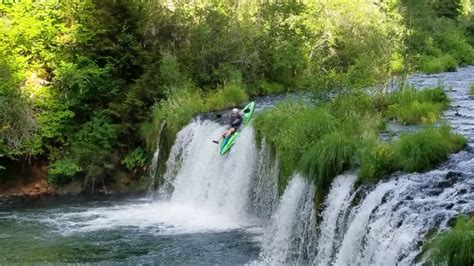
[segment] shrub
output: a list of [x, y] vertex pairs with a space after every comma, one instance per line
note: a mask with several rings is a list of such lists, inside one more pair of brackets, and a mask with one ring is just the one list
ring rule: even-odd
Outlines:
[[447, 159], [448, 155], [453, 152], [458, 151], [468, 143], [465, 138], [459, 135], [452, 133], [450, 128], [446, 126], [443, 126], [439, 128], [427, 128], [415, 133], [404, 134], [400, 136], [400, 140], [395, 145], [395, 151], [397, 159], [399, 160], [404, 171], [411, 172], [421, 172], [429, 170], [441, 162]]
[[147, 162], [147, 157], [145, 152], [142, 148], [138, 147], [131, 153], [126, 156], [125, 157], [122, 161], [122, 165], [124, 165], [126, 169], [130, 170], [135, 170], [138, 168], [144, 168]]
[[301, 163], [302, 172], [315, 183], [317, 189], [316, 193], [315, 202], [318, 207], [323, 200], [325, 195], [329, 188], [334, 177], [348, 169], [353, 165], [353, 161], [357, 146], [354, 140], [347, 136], [339, 132], [334, 132], [326, 135], [321, 139], [309, 150], [303, 156]]
[[213, 110], [221, 110], [230, 107], [235, 107], [244, 102], [248, 100], [248, 97], [245, 91], [239, 85], [231, 84], [225, 86], [221, 89], [213, 93], [211, 93], [207, 99], [207, 108], [204, 109]]
[[265, 80], [259, 80], [256, 84], [247, 88], [247, 93], [253, 96], [257, 96], [266, 95], [276, 94], [285, 92], [285, 86], [282, 85], [278, 83], [270, 82], [269, 82]]
[[428, 74], [441, 73], [439, 72], [449, 71], [451, 72], [456, 70], [458, 66], [457, 60], [453, 56], [449, 54], [446, 54], [439, 57], [428, 57], [421, 66], [421, 71]]
[[424, 255], [428, 263], [435, 265], [462, 265], [469, 266], [474, 264], [474, 217], [468, 218], [459, 216], [453, 229], [439, 234], [426, 244], [424, 248]]
[[392, 144], [385, 143], [376, 143], [378, 144], [368, 146], [362, 151], [360, 167], [358, 175], [358, 183], [376, 182], [382, 177], [391, 173], [398, 168], [395, 158], [395, 152]]
[[53, 184], [62, 185], [67, 183], [71, 181], [74, 176], [80, 171], [81, 171], [81, 167], [73, 161], [69, 159], [59, 160], [54, 162], [49, 166], [48, 171], [48, 175], [47, 179], [49, 183]]

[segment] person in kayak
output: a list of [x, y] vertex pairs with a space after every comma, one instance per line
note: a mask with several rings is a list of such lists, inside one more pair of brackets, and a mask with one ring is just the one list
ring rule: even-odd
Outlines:
[[213, 142], [217, 144], [224, 138], [229, 136], [234, 132], [238, 130], [242, 124], [243, 120], [243, 113], [236, 108], [234, 108], [230, 114], [230, 128], [223, 132], [219, 140], [213, 140]]

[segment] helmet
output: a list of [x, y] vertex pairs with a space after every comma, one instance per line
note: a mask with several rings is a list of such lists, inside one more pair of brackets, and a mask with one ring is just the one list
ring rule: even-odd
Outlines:
[[237, 113], [239, 110], [237, 108], [233, 108], [232, 111], [233, 113]]

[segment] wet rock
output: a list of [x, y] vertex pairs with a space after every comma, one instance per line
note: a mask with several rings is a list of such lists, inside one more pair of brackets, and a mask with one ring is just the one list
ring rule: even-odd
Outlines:
[[454, 203], [450, 203], [446, 205], [446, 209], [449, 210], [453, 208], [454, 207]]
[[448, 179], [454, 179], [454, 180], [462, 176], [462, 173], [455, 171], [450, 171], [446, 174], [445, 178]]
[[80, 194], [83, 190], [82, 185], [82, 183], [78, 181], [75, 181], [61, 187], [56, 190], [56, 193], [61, 196], [76, 196]]
[[441, 194], [444, 190], [443, 188], [430, 188], [432, 189], [428, 189], [425, 191], [427, 195], [432, 196], [437, 196]]

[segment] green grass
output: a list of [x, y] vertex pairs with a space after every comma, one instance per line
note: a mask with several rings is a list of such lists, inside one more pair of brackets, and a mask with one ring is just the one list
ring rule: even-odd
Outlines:
[[[448, 158], [448, 154], [461, 150], [466, 144], [466, 139], [462, 136], [453, 133], [448, 126], [435, 127], [430, 125], [418, 132], [404, 134], [397, 140], [384, 143], [380, 142], [380, 134], [384, 127], [384, 118], [381, 113], [386, 114], [397, 108], [414, 116], [413, 123], [430, 123], [436, 121], [440, 112], [449, 105], [449, 100], [441, 86], [433, 89], [419, 90], [407, 88], [388, 95], [376, 94], [372, 95], [359, 91], [341, 94], [318, 105], [300, 101], [289, 101], [278, 104], [273, 108], [263, 111], [254, 120], [257, 141], [264, 139], [269, 144], [280, 163], [279, 192], [283, 192], [292, 173], [299, 171], [316, 184], [315, 203], [319, 206], [326, 194], [334, 177], [359, 165], [358, 184], [377, 182], [380, 178], [399, 170], [410, 172], [420, 172], [429, 170]], [[405, 121], [401, 112], [392, 115], [397, 121]], [[430, 113], [435, 106], [436, 112]], [[421, 104], [429, 107], [417, 107]], [[417, 108], [422, 111], [413, 112]]]
[[459, 135], [452, 133], [450, 128], [446, 126], [443, 126], [439, 128], [426, 128], [414, 133], [402, 134], [399, 141], [395, 145], [395, 151], [396, 157], [400, 163], [403, 170], [407, 172], [423, 172], [431, 169], [443, 161], [447, 159], [449, 154], [460, 150], [465, 146], [467, 142], [465, 138]]
[[352, 166], [353, 166], [355, 154], [357, 149], [356, 141], [349, 137], [339, 132], [333, 132], [324, 136], [312, 147], [305, 153], [302, 159], [301, 166], [302, 172], [315, 183], [316, 187], [315, 203], [317, 207], [323, 202], [325, 196], [331, 185], [333, 178], [347, 170]]
[[330, 113], [327, 109], [315, 107], [302, 102], [288, 101], [276, 105], [274, 108], [266, 110], [256, 117], [254, 123], [254, 127], [257, 133], [259, 139], [264, 138], [276, 152], [280, 162], [280, 178], [279, 185], [281, 192], [286, 187], [287, 179], [297, 167], [298, 163], [305, 152], [323, 136], [328, 133], [333, 132], [338, 126], [337, 121]]
[[397, 170], [399, 167], [396, 161], [395, 153], [393, 145], [389, 143], [377, 143], [375, 144], [367, 145], [363, 150], [361, 156], [360, 168], [358, 175], [358, 183], [366, 183], [377, 182], [380, 178], [389, 174]]
[[443, 110], [446, 110], [449, 106], [450, 101], [446, 94], [441, 86], [435, 88], [419, 90], [411, 87], [405, 88], [395, 92], [389, 95], [385, 103], [387, 104], [385, 114], [387, 118], [395, 120], [400, 123], [405, 125], [414, 124], [432, 124], [438, 121]]
[[469, 218], [465, 217], [461, 217], [457, 219], [454, 229], [441, 233], [436, 236], [424, 246], [424, 255], [428, 263], [435, 265], [446, 265], [469, 266], [474, 265], [474, 217]]
[[191, 120], [193, 116], [199, 113], [203, 113], [217, 110], [221, 110], [232, 107], [236, 107], [246, 102], [249, 98], [242, 87], [232, 84], [206, 94], [201, 93], [199, 90], [191, 87], [183, 89], [174, 93], [164, 100], [155, 105], [152, 110], [151, 121], [141, 125], [141, 134], [146, 141], [148, 148], [151, 150], [155, 149], [156, 141], [161, 130], [162, 125], [165, 124], [165, 132], [173, 138], [175, 134]]
[[425, 73], [430, 74], [438, 73], [447, 71], [450, 72], [456, 71], [458, 64], [456, 58], [449, 54], [445, 54], [439, 57], [429, 57], [425, 59], [424, 63], [420, 66], [421, 71]]

